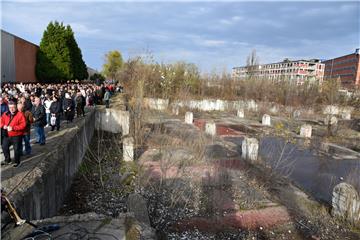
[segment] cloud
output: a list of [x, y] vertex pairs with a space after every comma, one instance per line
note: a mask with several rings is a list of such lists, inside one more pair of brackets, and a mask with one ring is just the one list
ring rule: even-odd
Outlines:
[[72, 27], [72, 28], [75, 33], [82, 35], [87, 35], [85, 36], [96, 34], [96, 35], [101, 33], [101, 30], [96, 28], [91, 28], [82, 23], [74, 22], [68, 24]]
[[220, 22], [221, 24], [230, 25], [234, 24], [244, 19], [242, 16], [233, 16], [233, 17], [226, 19], [221, 19]]
[[312, 57], [326, 58], [354, 51], [359, 42], [359, 3], [343, 2], [291, 2], [287, 1], [279, 2], [268, 1], [262, 2], [195, 2], [182, 3], [178, 2], [148, 2], [110, 1], [106, 2], [89, 0], [83, 1], [74, 0], [70, 1], [65, 0], [61, 2], [2, 2], [2, 22], [4, 29], [37, 44], [41, 41], [42, 33], [49, 21], [54, 20], [62, 21], [72, 26], [86, 62], [95, 68], [101, 68], [103, 55], [109, 50], [116, 49], [121, 51], [125, 59], [137, 53], [141, 54], [149, 50], [153, 53], [156, 60], [167, 60], [171, 61], [184, 60], [199, 64], [203, 70], [207, 71], [215, 67], [221, 69], [225, 67], [228, 69], [245, 63], [246, 58], [252, 49], [256, 49], [262, 63], [280, 61], [286, 57], [293, 58]]

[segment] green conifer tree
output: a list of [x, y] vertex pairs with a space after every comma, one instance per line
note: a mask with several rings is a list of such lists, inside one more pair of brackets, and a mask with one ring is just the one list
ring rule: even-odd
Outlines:
[[38, 78], [41, 82], [58, 82], [76, 79], [82, 80], [88, 77], [87, 68], [82, 58], [81, 51], [76, 42], [73, 31], [69, 25], [65, 27], [62, 23], [55, 22], [49, 23], [45, 31], [44, 31], [37, 57], [36, 73]]

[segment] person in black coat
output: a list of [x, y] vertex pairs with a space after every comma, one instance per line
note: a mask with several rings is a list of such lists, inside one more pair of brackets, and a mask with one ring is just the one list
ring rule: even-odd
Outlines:
[[60, 123], [62, 111], [62, 105], [60, 101], [59, 100], [58, 96], [54, 96], [53, 99], [53, 101], [50, 106], [50, 110], [51, 118], [55, 117], [56, 119], [54, 125], [52, 121], [50, 121], [51, 123], [51, 131], [55, 131], [54, 130], [56, 126], [57, 131], [61, 130], [60, 129]]
[[81, 92], [78, 92], [76, 98], [75, 96], [76, 109], [77, 117], [84, 116], [85, 116], [84, 108], [86, 103], [85, 100], [86, 99], [82, 96]]
[[72, 122], [74, 118], [75, 112], [75, 107], [74, 102], [69, 93], [66, 93], [63, 102], [63, 110], [65, 114], [65, 117], [67, 121], [67, 123]]
[[40, 145], [45, 145], [45, 141], [46, 139], [44, 127], [46, 124], [46, 113], [45, 108], [41, 103], [41, 101], [39, 97], [35, 97], [34, 104], [32, 110], [33, 117], [34, 119], [33, 126], [35, 127], [35, 131], [37, 136], [37, 142], [35, 143], [40, 143]]

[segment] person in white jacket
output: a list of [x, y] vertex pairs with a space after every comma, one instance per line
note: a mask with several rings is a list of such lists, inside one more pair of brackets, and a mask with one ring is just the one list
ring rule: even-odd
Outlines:
[[46, 127], [50, 126], [50, 119], [51, 115], [50, 111], [50, 107], [52, 103], [53, 102], [51, 97], [47, 95], [46, 95], [44, 103], [44, 105], [46, 112], [46, 120], [47, 124]]

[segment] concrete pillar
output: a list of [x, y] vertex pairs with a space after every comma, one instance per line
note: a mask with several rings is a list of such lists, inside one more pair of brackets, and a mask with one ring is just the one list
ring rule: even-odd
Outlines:
[[332, 115], [336, 115], [339, 114], [339, 110], [340, 111], [338, 106], [330, 105], [329, 105], [325, 107], [323, 111], [324, 114]]
[[121, 119], [122, 133], [124, 135], [128, 135], [130, 132], [130, 112], [128, 111], [123, 111], [123, 115]]
[[297, 119], [300, 118], [301, 115], [301, 111], [299, 110], [295, 110], [293, 113], [293, 118]]
[[216, 123], [212, 121], [213, 122], [207, 122], [205, 125], [205, 133], [206, 133], [212, 136], [216, 136]]
[[249, 138], [245, 137], [242, 143], [242, 158], [246, 159], [244, 160], [248, 160], [251, 162], [256, 162], [258, 158], [258, 154], [259, 144], [258, 140], [255, 138]]
[[124, 138], [123, 143], [123, 161], [127, 162], [129, 161], [133, 161], [134, 159], [134, 139], [131, 137], [126, 137], [128, 138]]
[[345, 220], [352, 224], [359, 226], [360, 222], [360, 198], [359, 194], [355, 188], [351, 185], [347, 183], [343, 182], [334, 187], [333, 191], [332, 200], [332, 215]]
[[237, 117], [240, 118], [244, 118], [244, 109], [239, 109], [237, 112]]
[[271, 126], [271, 118], [268, 114], [264, 114], [262, 118], [262, 125], [269, 126]]
[[185, 117], [185, 123], [188, 124], [193, 124], [193, 113], [191, 112], [186, 112]]
[[300, 131], [300, 136], [306, 138], [311, 138], [312, 134], [312, 126], [307, 124], [303, 125], [302, 124]]
[[174, 106], [172, 109], [172, 113], [177, 116], [178, 114], [179, 116], [179, 107], [178, 106]]

